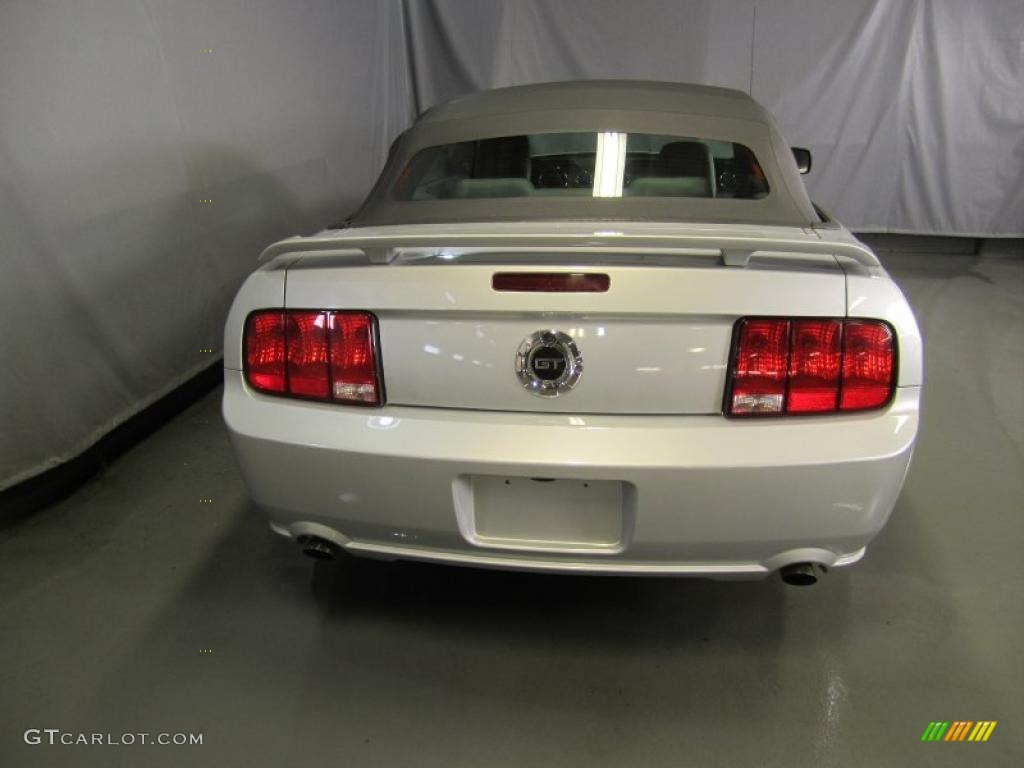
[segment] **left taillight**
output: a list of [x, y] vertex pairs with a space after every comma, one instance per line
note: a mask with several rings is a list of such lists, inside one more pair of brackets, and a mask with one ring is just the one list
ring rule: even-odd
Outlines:
[[377, 406], [383, 402], [377, 354], [375, 319], [371, 313], [360, 311], [288, 310], [255, 310], [246, 320], [244, 335], [244, 376], [250, 387], [263, 393], [356, 405]]

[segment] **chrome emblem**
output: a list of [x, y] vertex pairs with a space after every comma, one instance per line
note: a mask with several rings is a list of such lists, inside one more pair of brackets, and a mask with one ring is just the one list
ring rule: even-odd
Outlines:
[[542, 330], [534, 333], [524, 340], [517, 351], [515, 364], [517, 376], [524, 387], [533, 394], [544, 397], [555, 397], [574, 388], [581, 377], [583, 367], [581, 354], [573, 339], [566, 334], [555, 330]]

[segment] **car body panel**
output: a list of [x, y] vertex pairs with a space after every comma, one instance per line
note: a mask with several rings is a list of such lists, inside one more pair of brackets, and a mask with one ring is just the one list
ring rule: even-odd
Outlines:
[[[515, 86], [473, 95], [430, 110], [395, 141], [377, 184], [352, 220], [358, 228], [386, 224], [423, 224], [441, 222], [568, 220], [590, 218], [704, 222], [720, 221], [743, 225], [757, 223], [805, 226], [818, 221], [791, 152], [771, 115], [743, 91], [708, 86], [617, 80]], [[408, 203], [394, 200], [388, 193], [413, 156], [424, 148], [460, 141], [538, 131], [551, 132], [600, 131], [604, 130], [702, 137], [737, 142], [751, 149], [763, 168], [772, 190], [764, 199], [721, 202], [697, 197], [673, 200], [661, 198], [607, 200], [597, 204], [585, 198], [470, 199]]]
[[[790, 152], [767, 113], [738, 91], [600, 84], [578, 86], [583, 103], [559, 102], [567, 87], [520, 89], [430, 111], [399, 142], [356, 224], [269, 245], [236, 297], [225, 328], [223, 415], [250, 494], [276, 532], [294, 539], [314, 537], [353, 554], [489, 567], [566, 572], [754, 578], [792, 564], [848, 565], [859, 560], [891, 514], [909, 466], [918, 427], [923, 370], [921, 337], [910, 306], [869, 248], [808, 202]], [[607, 206], [584, 202], [506, 208], [506, 199], [460, 200], [456, 206], [388, 200], [386, 187], [417, 148], [466, 136], [498, 136], [516, 125], [592, 129], [619, 116], [624, 129], [714, 131], [744, 140], [757, 152], [776, 196], [767, 206], [764, 200], [638, 200]], [[723, 412], [736, 321], [749, 317], [856, 318], [885, 321], [896, 334], [894, 395], [873, 411], [733, 419]], [[379, 408], [306, 401], [256, 392], [244, 379], [243, 327], [251, 311], [278, 309], [366, 311], [374, 315], [384, 400]], [[516, 368], [522, 342], [545, 330], [569, 340], [579, 353], [583, 373], [554, 398], [526, 390]], [[606, 292], [502, 292], [491, 285], [496, 272], [600, 273], [610, 278]], [[653, 108], [660, 96], [671, 96], [663, 110]]]
[[[901, 388], [883, 413], [776, 420], [729, 421], [717, 416], [587, 416], [510, 413], [391, 406], [371, 411], [268, 397], [249, 390], [240, 372], [227, 372], [223, 412], [250, 492], [281, 534], [297, 537], [313, 531], [354, 553], [529, 569], [720, 576], [759, 574], [809, 558], [831, 566], [857, 555], [885, 524], [906, 471], [916, 433], [919, 387]], [[474, 476], [615, 481], [630, 486], [622, 513], [625, 532], [619, 546], [600, 548], [563, 542], [562, 546], [482, 545], [466, 522], [465, 481]]]
[[368, 263], [383, 263], [456, 253], [458, 249], [490, 249], [502, 252], [549, 248], [582, 248], [594, 254], [636, 253], [641, 250], [655, 254], [664, 252], [718, 259], [730, 266], [743, 266], [751, 255], [757, 252], [778, 253], [798, 257], [802, 254], [831, 254], [847, 257], [866, 266], [879, 266], [874, 253], [842, 227], [833, 222], [804, 226], [783, 226], [694, 222], [668, 222], [609, 218], [595, 221], [501, 221], [375, 226], [324, 230], [311, 236], [286, 238], [265, 248], [258, 261], [265, 262], [287, 253], [300, 253], [309, 258], [324, 255], [351, 260], [360, 256]]
[[[841, 316], [846, 312], [843, 272], [830, 257], [803, 271], [753, 267], [736, 271], [716, 266], [666, 268], [580, 265], [544, 267], [548, 273], [598, 271], [611, 277], [607, 293], [497, 293], [490, 285], [494, 272], [535, 272], [538, 266], [458, 264], [353, 267], [345, 269], [302, 262], [289, 272], [285, 306], [292, 308], [370, 308], [377, 316], [388, 401], [393, 404], [493, 410], [592, 413], [720, 413], [734, 321], [743, 314], [788, 314], [800, 295], [800, 312], [813, 316]], [[511, 366], [519, 345], [533, 332], [556, 328], [574, 339], [585, 360], [583, 376], [570, 396], [539, 400], [520, 385]]]

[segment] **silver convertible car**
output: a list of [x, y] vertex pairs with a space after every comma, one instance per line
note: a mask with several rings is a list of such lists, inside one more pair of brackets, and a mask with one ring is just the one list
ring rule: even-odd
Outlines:
[[342, 226], [270, 245], [236, 297], [226, 325], [224, 415], [252, 499], [277, 531], [314, 556], [352, 555], [552, 572], [751, 578], [779, 571], [788, 583], [813, 583], [819, 570], [856, 563], [887, 521], [905, 479], [918, 426], [923, 346], [914, 317], [902, 294], [871, 251], [809, 200], [799, 174], [810, 167], [810, 154], [785, 144], [771, 116], [745, 93], [726, 89], [654, 82], [584, 81], [506, 88], [469, 96], [429, 110], [395, 141], [379, 180], [360, 209]]

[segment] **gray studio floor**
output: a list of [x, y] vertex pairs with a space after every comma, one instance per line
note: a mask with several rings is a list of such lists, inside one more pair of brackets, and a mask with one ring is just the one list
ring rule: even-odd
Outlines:
[[[524, 766], [776, 766], [1020, 765], [1024, 754], [1024, 611], [1021, 597], [1024, 584], [1024, 252], [1017, 242], [970, 253], [883, 253], [884, 260], [909, 295], [928, 339], [924, 425], [911, 474], [892, 521], [857, 568], [830, 574], [814, 588], [787, 588], [777, 579], [748, 583], [537, 576], [407, 564], [314, 564], [271, 533], [248, 505], [219, 414], [218, 391], [207, 396], [62, 503], [0, 533], [0, 766], [280, 766], [319, 765]], [[88, 732], [203, 732], [202, 747], [26, 746], [21, 735], [28, 727]], [[918, 740], [930, 719], [999, 721], [987, 744], [923, 744]]]

